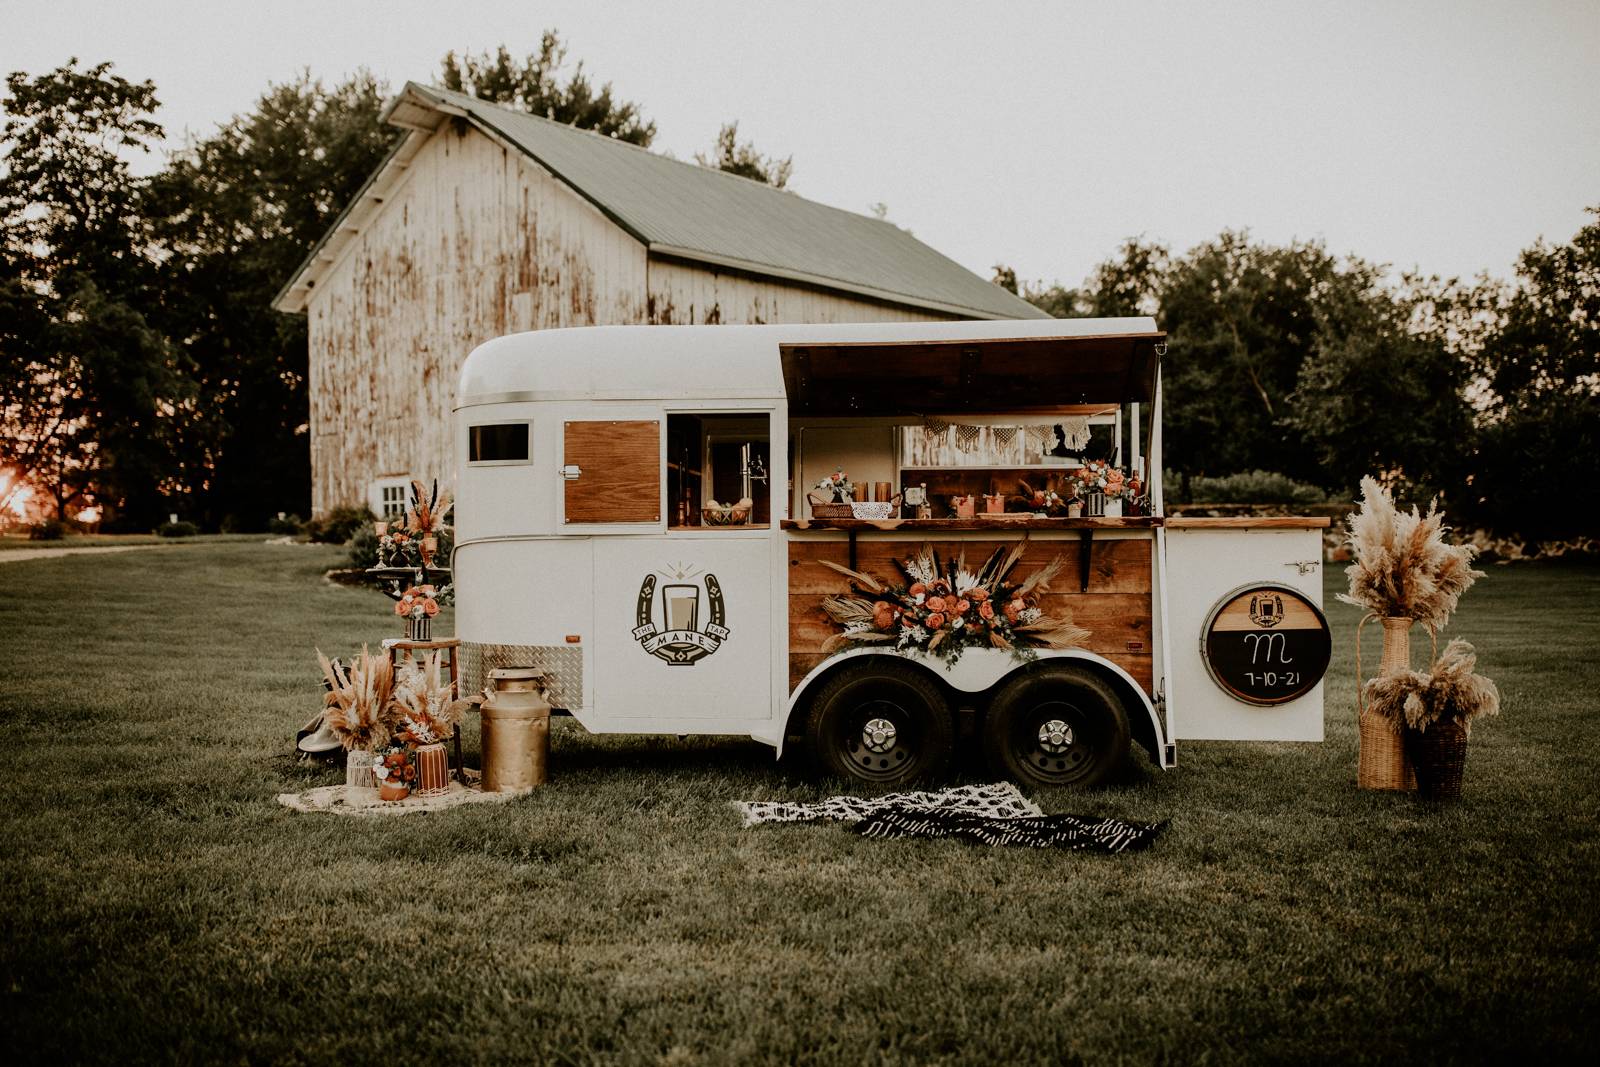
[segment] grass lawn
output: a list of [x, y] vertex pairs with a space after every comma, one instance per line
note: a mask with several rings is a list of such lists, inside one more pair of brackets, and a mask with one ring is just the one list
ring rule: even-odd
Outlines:
[[314, 645], [333, 653], [398, 631], [381, 595], [321, 582], [340, 549], [223, 543], [188, 550], [22, 562], [1, 567], [0, 629], [9, 644], [0, 711], [9, 741], [0, 758], [2, 1047], [7, 1061], [631, 1062], [1120, 1062], [1588, 1059], [1599, 1040], [1600, 757], [1594, 744], [1600, 569], [1573, 567], [1492, 568], [1450, 630], [1480, 644], [1480, 668], [1500, 683], [1506, 711], [1473, 734], [1464, 803], [1442, 809], [1354, 788], [1353, 609], [1329, 605], [1337, 636], [1324, 745], [1186, 743], [1171, 773], [1140, 763], [1118, 787], [1086, 795], [1039, 793], [1045, 810], [1172, 820], [1152, 852], [1108, 857], [857, 838], [835, 824], [741, 829], [730, 800], [827, 795], [749, 740], [604, 739], [558, 723], [551, 786], [510, 804], [371, 822], [286, 812], [273, 794], [341, 780], [288, 759], [291, 734], [318, 705]]
[[12, 550], [100, 547], [129, 547], [262, 542], [275, 535], [263, 533], [204, 534], [181, 538], [165, 538], [155, 534], [70, 534], [55, 540], [33, 540], [25, 534], [5, 533], [0, 535], [0, 553]]

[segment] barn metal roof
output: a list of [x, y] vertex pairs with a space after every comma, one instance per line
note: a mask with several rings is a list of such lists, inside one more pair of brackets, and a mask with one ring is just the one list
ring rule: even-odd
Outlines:
[[[418, 131], [432, 130], [449, 115], [459, 116], [521, 151], [562, 180], [648, 248], [651, 254], [752, 273], [975, 318], [1047, 318], [1047, 314], [1011, 293], [983, 279], [889, 222], [821, 204], [749, 179], [666, 157], [609, 137], [435, 87], [410, 82], [385, 114], [389, 122]], [[296, 300], [291, 293], [318, 256], [316, 249], [275, 303], [291, 311], [304, 306], [304, 292]], [[330, 237], [340, 231], [343, 218], [330, 229]]]

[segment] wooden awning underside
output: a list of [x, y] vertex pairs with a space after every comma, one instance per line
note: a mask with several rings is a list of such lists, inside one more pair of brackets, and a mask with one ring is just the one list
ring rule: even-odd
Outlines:
[[792, 416], [904, 416], [943, 412], [1025, 413], [1061, 410], [1064, 406], [1150, 401], [1154, 394], [1159, 345], [1164, 347], [1165, 333], [1132, 334], [1002, 340], [802, 345], [781, 345], [784, 380]]

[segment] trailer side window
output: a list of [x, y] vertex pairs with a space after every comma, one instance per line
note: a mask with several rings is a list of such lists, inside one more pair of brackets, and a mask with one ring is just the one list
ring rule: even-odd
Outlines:
[[707, 527], [759, 527], [771, 524], [769, 417], [767, 413], [674, 413], [667, 417], [667, 475], [670, 527], [676, 529]]
[[476, 424], [469, 428], [469, 463], [524, 463], [530, 460], [530, 424], [526, 422]]

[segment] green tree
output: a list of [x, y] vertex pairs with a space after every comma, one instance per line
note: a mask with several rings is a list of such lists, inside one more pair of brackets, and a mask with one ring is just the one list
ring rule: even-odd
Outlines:
[[160, 269], [164, 295], [157, 315], [160, 325], [189, 358], [195, 370], [203, 415], [184, 451], [187, 484], [193, 486], [199, 516], [259, 530], [277, 510], [305, 514], [310, 500], [306, 329], [304, 317], [281, 314], [270, 307], [270, 300], [391, 148], [397, 135], [380, 122], [385, 89], [370, 73], [362, 72], [331, 88], [308, 75], [267, 89], [252, 110], [184, 148], [154, 182], [147, 202], [167, 255]]
[[1490, 527], [1535, 538], [1559, 538], [1594, 534], [1600, 510], [1600, 482], [1594, 475], [1594, 457], [1600, 453], [1600, 206], [1589, 209], [1595, 220], [1582, 227], [1569, 243], [1551, 246], [1539, 240], [1518, 259], [1516, 285], [1498, 302], [1498, 315], [1477, 352], [1477, 368], [1489, 392], [1480, 426], [1470, 485], [1474, 518]]
[[709, 155], [696, 152], [695, 161], [703, 167], [717, 169], [761, 182], [779, 189], [785, 188], [792, 174], [792, 157], [781, 159], [761, 155], [751, 142], [739, 143], [737, 139], [737, 121], [721, 126], [713, 151]]
[[616, 99], [609, 81], [596, 90], [579, 61], [563, 81], [568, 52], [554, 29], [543, 32], [538, 52], [518, 62], [503, 44], [493, 53], [458, 56], [454, 51], [447, 53], [440, 67], [444, 88], [507, 105], [566, 124], [588, 129], [647, 148], [656, 134], [656, 124], [645, 119], [639, 104]]
[[142, 310], [155, 295], [154, 252], [142, 209], [147, 184], [132, 174], [126, 156], [147, 151], [163, 132], [152, 116], [158, 105], [153, 84], [122, 79], [107, 62], [85, 69], [74, 60], [37, 78], [18, 71], [6, 77], [0, 180], [0, 292], [9, 322], [0, 331], [0, 370], [6, 374], [0, 454], [16, 481], [27, 480], [53, 497], [58, 516], [67, 517], [70, 505], [92, 499], [115, 508], [125, 522], [147, 525], [160, 514], [171, 485], [165, 474], [191, 393], [183, 360], [147, 322]]
[[1393, 292], [1383, 284], [1378, 269], [1358, 262], [1341, 271], [1316, 304], [1317, 327], [1300, 367], [1283, 426], [1308, 443], [1321, 471], [1320, 484], [1332, 490], [1353, 491], [1361, 474], [1378, 473], [1413, 497], [1424, 498], [1443, 493], [1452, 505], [1459, 498], [1472, 431], [1471, 411], [1465, 397], [1470, 369], [1441, 330], [1425, 325], [1440, 320], [1440, 305], [1449, 295], [1435, 280]]

